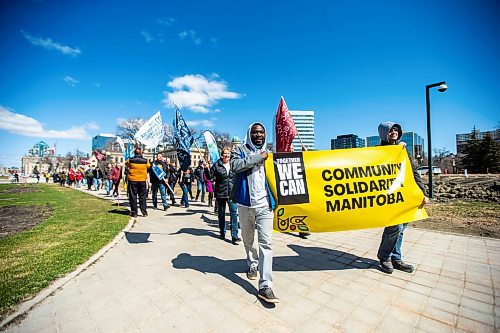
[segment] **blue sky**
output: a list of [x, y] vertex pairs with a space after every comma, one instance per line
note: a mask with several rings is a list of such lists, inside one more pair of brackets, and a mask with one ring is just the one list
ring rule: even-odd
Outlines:
[[331, 139], [338, 135], [353, 133], [363, 137], [376, 134], [379, 122], [391, 120], [401, 123], [405, 130], [414, 130], [426, 139], [425, 85], [446, 80], [449, 90], [442, 94], [433, 89], [431, 94], [432, 134], [433, 147], [455, 151], [455, 134], [470, 132], [473, 126], [482, 130], [493, 130], [500, 123], [500, 4], [496, 1], [272, 1], [1, 1], [0, 6], [0, 33], [3, 50], [0, 55], [0, 139], [3, 148], [0, 154], [0, 165], [20, 165], [20, 157], [40, 139], [52, 146], [57, 141], [57, 152], [62, 154], [77, 149], [90, 152], [92, 136], [102, 132], [115, 132], [119, 120], [131, 117], [148, 118], [160, 109], [164, 122], [172, 123], [174, 111], [169, 105], [173, 100], [181, 107], [184, 118], [198, 129], [215, 129], [243, 137], [249, 124], [254, 121], [263, 121], [271, 134], [272, 119], [282, 95], [291, 110], [314, 110], [316, 114], [316, 145], [318, 149], [329, 149]]

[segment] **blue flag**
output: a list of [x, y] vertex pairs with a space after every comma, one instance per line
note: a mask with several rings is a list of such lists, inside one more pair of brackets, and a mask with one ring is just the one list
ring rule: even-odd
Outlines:
[[190, 148], [194, 142], [194, 138], [191, 133], [179, 110], [176, 105], [176, 112], [173, 123], [174, 144], [176, 147], [179, 163], [182, 170], [185, 171], [188, 169], [191, 164]]
[[177, 147], [182, 149], [190, 154], [190, 148], [194, 142], [194, 138], [191, 133], [178, 108], [176, 106], [176, 112], [173, 123], [174, 142]]
[[191, 164], [191, 160], [190, 153], [180, 148], [177, 148], [177, 156], [179, 161], [180, 167], [182, 171], [187, 171]]

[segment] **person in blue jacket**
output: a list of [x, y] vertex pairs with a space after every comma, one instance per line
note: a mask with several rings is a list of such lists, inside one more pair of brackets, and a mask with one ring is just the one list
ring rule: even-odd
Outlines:
[[[272, 287], [273, 280], [272, 273], [272, 264], [273, 260], [272, 253], [273, 211], [275, 204], [274, 199], [269, 192], [265, 175], [264, 162], [268, 157], [268, 153], [266, 149], [266, 132], [262, 123], [253, 123], [249, 127], [243, 143], [240, 147], [236, 147], [231, 154], [231, 171], [236, 174], [236, 181], [232, 191], [232, 198], [238, 205], [238, 212], [240, 220], [243, 241], [247, 257], [247, 263], [249, 267], [247, 274], [248, 279], [255, 280], [260, 272], [258, 297], [269, 303], [278, 303], [279, 299], [274, 294]], [[255, 229], [257, 229], [258, 239], [258, 253], [254, 243]]]

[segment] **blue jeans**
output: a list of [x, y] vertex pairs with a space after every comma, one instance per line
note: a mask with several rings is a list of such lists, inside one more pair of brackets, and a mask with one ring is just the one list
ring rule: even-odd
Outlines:
[[188, 185], [182, 184], [181, 186], [183, 193], [182, 199], [181, 200], [181, 204], [184, 204], [185, 207], [189, 207], [189, 203], [188, 194], [189, 192]]
[[105, 179], [105, 190], [108, 196], [110, 194], [112, 186], [112, 181], [109, 179]]
[[169, 207], [169, 205], [167, 201], [166, 192], [166, 188], [164, 184], [162, 183], [153, 183], [151, 184], [152, 190], [152, 199], [153, 205], [156, 209], [157, 205], [157, 197], [158, 189], [159, 189], [163, 206], [165, 207]]
[[226, 201], [229, 208], [230, 214], [231, 230], [231, 234], [232, 238], [238, 238], [238, 224], [237, 205], [229, 199], [225, 198], [217, 198], [218, 210], [218, 218], [220, 233], [221, 235], [225, 235], [226, 229], [225, 217], [226, 209]]
[[403, 237], [404, 231], [407, 227], [407, 223], [399, 224], [400, 225], [390, 226], [385, 228], [383, 233], [381, 243], [378, 252], [378, 258], [384, 260], [402, 260], [401, 248]]
[[94, 178], [93, 182], [94, 184], [94, 189], [95, 191], [99, 190], [99, 189], [101, 182], [99, 178]]
[[201, 201], [204, 201], [206, 188], [206, 184], [203, 182], [199, 180], [197, 180], [197, 190], [196, 199], [197, 201], [201, 190], [202, 195], [201, 196]]
[[[254, 208], [238, 205], [238, 211], [241, 223], [243, 242], [247, 256], [247, 261], [248, 267], [257, 267], [260, 274], [259, 289], [266, 287], [272, 288], [273, 280], [272, 271], [273, 261], [272, 245], [273, 223], [273, 213], [268, 206]], [[257, 247], [254, 242], [256, 230], [257, 229]]]

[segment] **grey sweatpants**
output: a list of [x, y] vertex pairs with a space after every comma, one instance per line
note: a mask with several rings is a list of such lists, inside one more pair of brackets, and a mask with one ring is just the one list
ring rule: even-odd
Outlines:
[[[259, 289], [266, 287], [272, 287], [272, 262], [273, 264], [272, 250], [273, 213], [267, 205], [263, 207], [254, 208], [238, 205], [238, 210], [241, 228], [241, 232], [246, 253], [248, 266], [253, 267], [257, 266], [260, 274], [259, 285]], [[258, 243], [259, 250], [258, 254], [254, 243], [255, 233], [255, 229], [257, 229]]]

